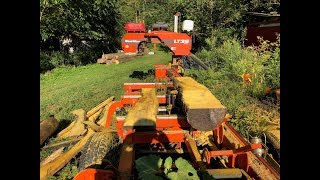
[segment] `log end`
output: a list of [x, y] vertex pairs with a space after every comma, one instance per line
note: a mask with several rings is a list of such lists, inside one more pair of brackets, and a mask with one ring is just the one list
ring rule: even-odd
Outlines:
[[213, 130], [224, 118], [226, 114], [226, 108], [215, 108], [213, 109], [193, 109], [188, 111], [187, 114], [187, 119], [190, 125], [194, 128], [198, 130], [205, 131]]
[[40, 123], [40, 147], [43, 144], [46, 139], [47, 139], [57, 130], [59, 123], [57, 119], [53, 117], [50, 117], [44, 120]]

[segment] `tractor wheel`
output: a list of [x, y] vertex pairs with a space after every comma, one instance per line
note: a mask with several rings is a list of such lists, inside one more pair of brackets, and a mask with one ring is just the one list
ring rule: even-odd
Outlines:
[[120, 142], [117, 133], [103, 132], [99, 132], [97, 133], [96, 133], [90, 138], [81, 152], [81, 155], [79, 165], [79, 171], [80, 171], [88, 167], [96, 168], [98, 169], [102, 169], [107, 165], [111, 165], [117, 167], [119, 162], [119, 152], [121, 143]]

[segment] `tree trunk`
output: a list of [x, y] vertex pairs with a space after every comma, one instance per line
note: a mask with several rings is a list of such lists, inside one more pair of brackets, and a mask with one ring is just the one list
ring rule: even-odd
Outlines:
[[46, 119], [40, 123], [40, 146], [42, 145], [44, 141], [48, 138], [57, 130], [58, 126], [58, 120], [53, 117], [48, 117], [50, 118]]
[[198, 130], [205, 131], [213, 130], [224, 118], [226, 114], [226, 107], [222, 105], [218, 99], [203, 85], [199, 83], [190, 77], [176, 77], [174, 80], [174, 84], [176, 88], [179, 92], [177, 96], [177, 102], [183, 109], [187, 116], [187, 120], [192, 127]]

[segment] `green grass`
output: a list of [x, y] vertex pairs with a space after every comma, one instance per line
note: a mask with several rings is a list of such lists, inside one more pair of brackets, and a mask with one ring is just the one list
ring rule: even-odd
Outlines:
[[159, 52], [154, 55], [145, 55], [134, 60], [116, 65], [93, 64], [79, 67], [63, 67], [55, 69], [52, 71], [40, 75], [40, 119], [42, 120], [52, 114], [59, 120], [70, 120], [72, 117], [70, 113], [72, 110], [83, 108], [86, 112], [111, 96], [115, 96], [118, 100], [123, 93], [123, 83], [128, 82], [141, 82], [150, 81], [150, 78], [146, 79], [140, 79], [128, 77], [135, 71], [142, 71], [146, 72], [150, 69], [154, 69], [154, 64], [167, 64], [171, 59], [171, 55], [163, 52]]

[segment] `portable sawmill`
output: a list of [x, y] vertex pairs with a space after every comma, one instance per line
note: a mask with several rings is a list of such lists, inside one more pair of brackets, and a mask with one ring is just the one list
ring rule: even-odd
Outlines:
[[[175, 69], [165, 65], [155, 65], [155, 76], [158, 82], [154, 83], [124, 83], [125, 93], [119, 101], [115, 101], [110, 107], [106, 121], [105, 128], [110, 129], [113, 122], [116, 129], [116, 134], [102, 140], [112, 143], [110, 139], [116, 135], [119, 140], [121, 148], [117, 163], [113, 164], [107, 160], [108, 168], [101, 169], [88, 167], [77, 174], [74, 179], [78, 180], [83, 179], [136, 179], [135, 174], [134, 161], [139, 155], [148, 153], [155, 154], [160, 153], [187, 154], [192, 162], [193, 167], [198, 170], [207, 171], [210, 175], [214, 175], [216, 179], [230, 178], [247, 179], [280, 179], [279, 174], [279, 167], [275, 166], [275, 161], [272, 165], [266, 157], [267, 147], [261, 143], [261, 139], [254, 137], [249, 142], [242, 137], [227, 121], [230, 116], [226, 113], [226, 109], [214, 95], [204, 86], [200, 84], [190, 77], [182, 77]], [[108, 153], [115, 154], [115, 152], [105, 152], [104, 157], [108, 157]]]
[[[123, 88], [125, 92], [118, 101], [114, 101], [109, 108], [105, 126], [108, 130], [113, 129], [114, 131], [96, 133], [91, 139], [96, 143], [88, 142], [87, 149], [97, 149], [97, 155], [84, 152], [81, 156], [87, 156], [83, 159], [96, 162], [100, 158], [100, 166], [85, 165], [81, 167], [80, 171], [74, 178], [75, 180], [124, 179], [138, 179], [135, 163], [136, 159], [148, 154], [169, 155], [177, 157], [182, 156], [189, 160], [197, 173], [205, 172], [217, 179], [280, 179], [280, 167], [268, 154], [268, 149], [257, 136], [249, 140], [244, 138], [227, 122], [230, 117], [227, 113], [227, 109], [207, 88], [190, 77], [183, 77], [179, 68], [184, 58], [191, 55], [192, 34], [176, 32], [178, 15], [175, 14], [175, 32], [166, 31], [167, 25], [155, 26], [156, 30], [145, 32], [144, 24], [128, 25], [127, 29], [128, 33], [122, 38], [122, 47], [125, 52], [137, 53], [147, 42], [167, 44], [172, 53], [172, 65], [155, 65], [155, 81], [151, 83], [124, 83]], [[115, 148], [102, 149], [109, 144], [113, 144]], [[192, 177], [179, 177], [183, 179], [192, 179]], [[184, 30], [193, 28], [193, 22], [191, 28], [181, 28]]]
[[180, 13], [179, 12], [174, 15], [174, 32], [168, 31], [169, 25], [163, 22], [158, 22], [152, 25], [151, 29], [147, 31], [144, 23], [127, 23], [125, 26], [126, 34], [122, 37], [121, 44], [122, 48], [125, 53], [132, 54], [142, 54], [147, 48], [147, 43], [152, 43], [155, 51], [156, 51], [156, 44], [162, 44], [168, 47], [168, 48], [172, 54], [172, 61], [171, 65], [179, 69], [179, 73], [183, 73], [185, 69], [189, 69], [192, 67], [199, 68], [208, 69], [208, 66], [200, 60], [200, 59], [190, 52], [192, 48], [194, 30], [193, 32], [194, 22], [191, 20], [184, 20], [182, 24], [182, 32], [178, 32], [179, 17]]

